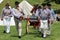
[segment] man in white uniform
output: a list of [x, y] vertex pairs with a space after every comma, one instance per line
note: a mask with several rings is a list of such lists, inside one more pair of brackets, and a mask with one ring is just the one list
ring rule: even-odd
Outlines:
[[19, 2], [17, 0], [15, 3], [15, 8], [13, 8], [12, 12], [13, 10], [13, 12], [15, 23], [18, 34], [18, 37], [21, 38], [22, 28], [22, 23], [23, 15], [24, 15], [23, 11], [19, 6]]
[[[36, 11], [35, 17], [36, 15], [39, 19], [40, 21], [40, 14], [41, 6], [38, 6], [38, 9]], [[40, 31], [39, 28], [40, 25], [37, 26], [37, 31], [39, 32]]]
[[51, 4], [49, 3], [47, 3], [49, 9], [51, 13], [50, 22], [48, 24], [48, 33], [46, 34], [50, 35], [51, 33], [51, 27], [50, 27], [52, 23], [53, 23], [56, 18], [56, 15], [54, 11], [51, 7]]
[[8, 6], [10, 6], [8, 2], [3, 9], [2, 11], [2, 15], [1, 20], [3, 20], [4, 28], [4, 33], [9, 33], [10, 31], [10, 23], [12, 15], [12, 12], [10, 7]]
[[31, 11], [32, 15], [35, 16], [36, 15], [36, 11], [38, 7], [38, 4], [34, 4], [34, 5]]
[[50, 11], [47, 7], [47, 4], [45, 3], [42, 4], [43, 8], [40, 10], [39, 17], [40, 15], [40, 19], [41, 25], [40, 23], [40, 28], [42, 35], [42, 37], [46, 38], [45, 37], [47, 36], [46, 32], [47, 34], [48, 25], [48, 21], [50, 18], [50, 14], [51, 16]]

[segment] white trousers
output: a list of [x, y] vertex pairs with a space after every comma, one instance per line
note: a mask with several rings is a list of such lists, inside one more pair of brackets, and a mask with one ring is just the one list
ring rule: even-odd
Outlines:
[[18, 34], [18, 36], [21, 36], [22, 30], [22, 21], [18, 20], [19, 19], [14, 18], [16, 27]]
[[11, 17], [6, 16], [3, 18], [4, 30], [5, 31], [7, 32], [5, 33], [9, 33], [10, 31], [10, 25]]
[[48, 27], [48, 29], [47, 34], [50, 35], [51, 33], [51, 24], [49, 22]]
[[40, 20], [41, 24], [40, 28], [38, 28], [42, 31], [40, 32], [46, 36], [47, 31], [48, 27], [48, 20]]
[[40, 20], [41, 24], [40, 28], [45, 29], [49, 28], [48, 27], [48, 20]]
[[47, 34], [50, 35], [51, 33], [51, 22], [55, 21], [53, 20], [55, 19], [50, 19], [50, 23], [48, 23], [48, 30]]

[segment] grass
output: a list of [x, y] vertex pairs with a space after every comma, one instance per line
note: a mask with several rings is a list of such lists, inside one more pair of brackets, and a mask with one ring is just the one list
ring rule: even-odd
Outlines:
[[[46, 38], [42, 38], [38, 32], [31, 27], [30, 30], [31, 28], [30, 34], [25, 34], [26, 32], [26, 22], [23, 21], [23, 23], [22, 30], [23, 28], [22, 32], [22, 36], [21, 40], [56, 40], [60, 40], [60, 23], [58, 22], [54, 22], [54, 24], [52, 24], [51, 29], [52, 27], [52, 32], [51, 36], [49, 36]], [[0, 40], [20, 40], [17, 36], [16, 26], [15, 28], [15, 26], [11, 26], [11, 33], [9, 34], [4, 34], [3, 32], [3, 28], [5, 27], [1, 26], [0, 27]], [[0, 4], [0, 14], [1, 12], [3, 7], [5, 6], [6, 2], [8, 2], [9, 1], [9, 2], [13, 9], [14, 5], [14, 2], [17, 1], [21, 2], [23, 0], [5, 0]], [[40, 4], [45, 0], [26, 0], [32, 5], [36, 3]], [[56, 10], [57, 8], [57, 10], [60, 9], [60, 5], [58, 4], [53, 3], [55, 2], [51, 2], [52, 6], [52, 8]]]
[[34, 27], [30, 27], [30, 31], [31, 29], [30, 34], [26, 34], [26, 22], [23, 21], [23, 23], [22, 30], [23, 28], [22, 33], [22, 38], [20, 39], [17, 37], [17, 33], [16, 28], [15, 26], [11, 26], [11, 33], [9, 34], [4, 34], [3, 31], [3, 26], [0, 26], [0, 40], [56, 40], [60, 40], [60, 23], [58, 22], [54, 22], [51, 26], [52, 31], [51, 36], [49, 36], [46, 38], [42, 38], [39, 33], [35, 30], [32, 28]]

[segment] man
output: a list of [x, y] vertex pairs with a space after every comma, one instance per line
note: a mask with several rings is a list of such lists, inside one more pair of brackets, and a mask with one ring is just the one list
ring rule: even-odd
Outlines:
[[18, 34], [18, 37], [21, 38], [22, 28], [22, 23], [23, 15], [23, 11], [19, 6], [19, 2], [17, 0], [15, 3], [15, 8], [13, 8], [13, 12], [15, 23]]
[[49, 2], [47, 5], [49, 9], [50, 10], [52, 15], [50, 16], [52, 16], [51, 20], [54, 21], [56, 17], [56, 15], [54, 11], [51, 7], [51, 4]]
[[32, 10], [31, 11], [32, 15], [34, 15], [35, 16], [37, 8], [38, 8], [38, 4], [34, 4]]
[[46, 34], [50, 35], [51, 33], [51, 26], [50, 28], [51, 24], [52, 23], [53, 23], [56, 18], [56, 15], [54, 11], [51, 7], [51, 5], [52, 4], [48, 3], [47, 2], [48, 8], [50, 11], [51, 12], [51, 16], [49, 20], [51, 21], [48, 23], [48, 33]]
[[39, 16], [40, 10], [41, 10], [41, 6], [37, 6], [39, 7], [37, 8], [35, 16]]
[[10, 33], [10, 23], [12, 15], [11, 7], [10, 7], [9, 3], [6, 3], [6, 4], [2, 11], [2, 15], [1, 20], [3, 21], [4, 27], [4, 33]]
[[47, 7], [47, 4], [45, 3], [42, 4], [42, 10], [41, 8], [39, 15], [40, 13], [39, 17], [40, 15], [40, 21], [41, 23], [40, 28], [42, 35], [42, 37], [46, 38], [45, 37], [47, 36], [46, 32], [47, 34], [48, 25], [48, 21], [50, 18], [50, 14], [51, 16], [50, 11]]
[[[34, 17], [32, 19], [37, 16], [36, 11], [37, 10], [39, 5], [37, 4], [35, 4], [32, 9], [31, 11], [32, 15], [31, 17]], [[36, 23], [34, 23], [34, 29], [36, 29]]]
[[[39, 18], [40, 14], [41, 6], [37, 6], [39, 7], [37, 8], [35, 16], [39, 17], [38, 18], [38, 20], [40, 20], [40, 16]], [[40, 22], [39, 25], [37, 26], [37, 30], [39, 33], [40, 29], [39, 31]]]

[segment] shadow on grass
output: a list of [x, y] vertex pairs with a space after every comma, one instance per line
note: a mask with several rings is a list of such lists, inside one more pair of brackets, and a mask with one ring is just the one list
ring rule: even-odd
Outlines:
[[[11, 37], [18, 37], [18, 35], [11, 35]], [[22, 37], [26, 36], [28, 34], [24, 33], [26, 34], [22, 35]]]
[[18, 35], [11, 35], [11, 37], [18, 37]]
[[29, 33], [28, 35], [32, 35], [32, 36], [41, 38], [41, 33], [37, 32], [33, 33], [34, 32]]

